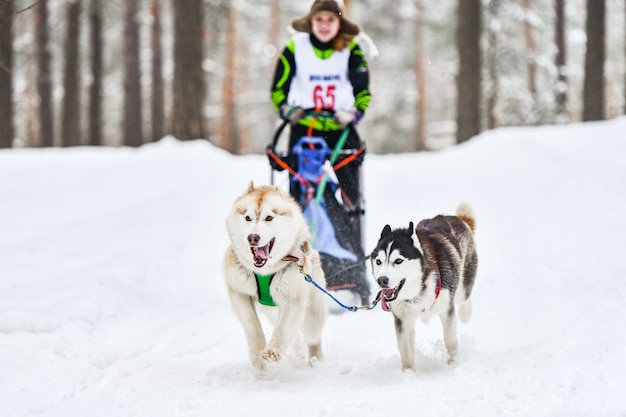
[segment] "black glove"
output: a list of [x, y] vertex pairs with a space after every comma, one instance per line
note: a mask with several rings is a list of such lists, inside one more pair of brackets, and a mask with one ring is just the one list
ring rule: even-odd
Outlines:
[[281, 109], [281, 113], [283, 120], [287, 120], [292, 124], [297, 124], [305, 115], [305, 111], [301, 107], [297, 106], [291, 106], [287, 104], [283, 104], [280, 109]]

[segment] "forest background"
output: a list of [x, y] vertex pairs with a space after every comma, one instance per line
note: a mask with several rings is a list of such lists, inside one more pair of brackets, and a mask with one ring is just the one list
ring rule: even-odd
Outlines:
[[[307, 14], [310, 1], [262, 0], [37, 0], [0, 0], [0, 147], [81, 146], [138, 146], [170, 134], [182, 140], [203, 138], [235, 154], [263, 153], [279, 122], [270, 100], [270, 85], [275, 61], [291, 34], [287, 29], [292, 19]], [[359, 39], [370, 64], [372, 103], [359, 129], [370, 152], [383, 153], [435, 149], [469, 139], [480, 131], [505, 126], [537, 125], [614, 118], [626, 111], [626, 0], [398, 0], [390, 3], [376, 0], [345, 0], [349, 17], [360, 25], [367, 36]]]

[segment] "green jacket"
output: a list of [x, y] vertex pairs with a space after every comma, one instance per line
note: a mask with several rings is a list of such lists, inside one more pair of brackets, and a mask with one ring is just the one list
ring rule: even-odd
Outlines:
[[[363, 52], [355, 40], [349, 45], [350, 53], [348, 68], [348, 76], [353, 88], [353, 92], [355, 99], [354, 105], [362, 117], [370, 103], [371, 96], [369, 88], [369, 69]], [[294, 41], [290, 40], [284, 49], [277, 62], [272, 84], [271, 98], [275, 109], [281, 118], [283, 117], [280, 110], [281, 106], [287, 103], [291, 82], [297, 71], [294, 53]], [[310, 39], [316, 54], [320, 59], [325, 59], [331, 56], [334, 51], [332, 42], [322, 43], [310, 34]], [[322, 119], [315, 122], [314, 129], [322, 131], [339, 130], [343, 129], [340, 125], [331, 120]], [[309, 126], [312, 118], [308, 117], [300, 121], [301, 125]]]

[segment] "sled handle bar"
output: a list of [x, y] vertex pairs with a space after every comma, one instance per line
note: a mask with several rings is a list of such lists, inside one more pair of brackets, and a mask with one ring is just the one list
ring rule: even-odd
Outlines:
[[[319, 110], [315, 108], [304, 109], [305, 116], [313, 116], [326, 119], [332, 119], [334, 115], [335, 111], [330, 109], [323, 109]], [[276, 131], [273, 138], [271, 148], [273, 151], [276, 147], [276, 145], [285, 127], [290, 124], [289, 120], [283, 120], [281, 124]], [[347, 130], [350, 127], [346, 127]]]

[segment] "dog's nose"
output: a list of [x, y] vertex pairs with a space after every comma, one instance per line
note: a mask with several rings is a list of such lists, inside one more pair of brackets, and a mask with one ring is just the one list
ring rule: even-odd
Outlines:
[[247, 239], [248, 239], [249, 244], [252, 246], [258, 246], [260, 240], [260, 236], [257, 234], [250, 234]]
[[377, 281], [380, 287], [385, 288], [387, 288], [389, 284], [389, 280], [388, 277], [384, 276], [380, 276]]

